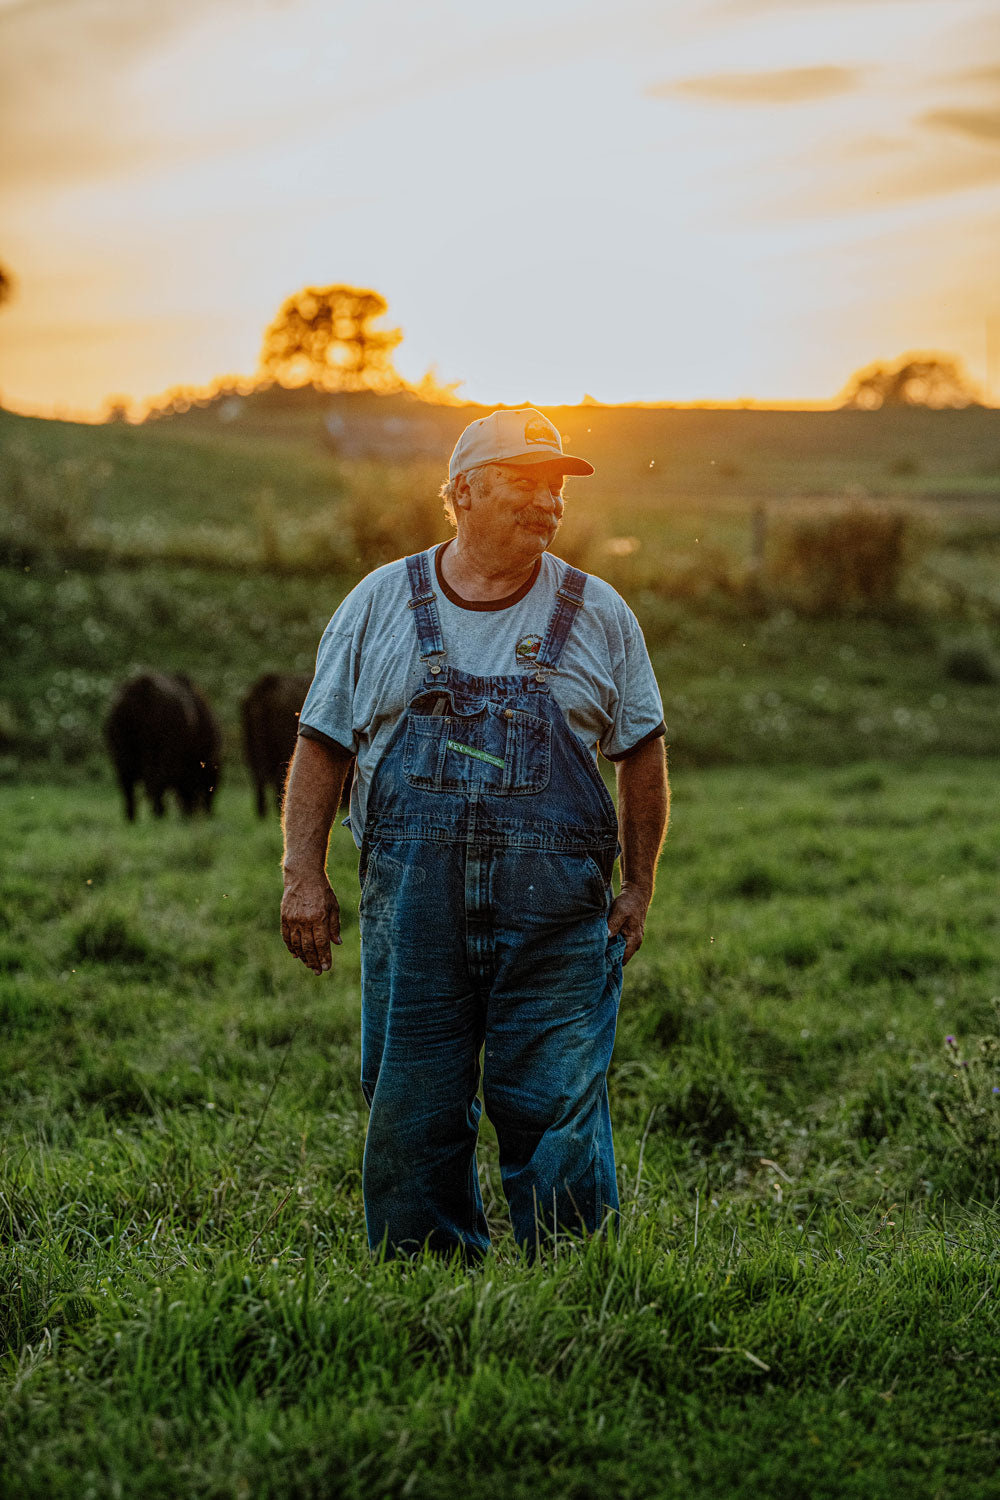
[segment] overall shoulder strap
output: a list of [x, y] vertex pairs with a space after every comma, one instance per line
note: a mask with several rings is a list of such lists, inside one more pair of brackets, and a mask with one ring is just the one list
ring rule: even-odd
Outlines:
[[542, 677], [546, 669], [551, 670], [556, 668], [564, 646], [573, 626], [578, 612], [583, 607], [586, 575], [575, 567], [567, 566], [565, 574], [556, 591], [556, 601], [536, 663], [538, 670], [535, 675]]
[[426, 553], [419, 553], [405, 558], [411, 597], [408, 606], [413, 612], [419, 655], [423, 661], [431, 657], [444, 657], [445, 650], [435, 596], [431, 583]]

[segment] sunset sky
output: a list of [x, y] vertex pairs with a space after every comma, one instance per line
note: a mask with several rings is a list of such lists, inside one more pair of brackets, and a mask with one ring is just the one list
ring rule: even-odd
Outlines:
[[0, 313], [0, 400], [21, 410], [95, 412], [111, 392], [139, 397], [256, 368], [262, 332], [285, 296], [308, 283], [349, 282], [378, 288], [405, 335], [396, 363], [413, 380], [431, 365], [471, 400], [549, 403], [579, 400], [826, 399], [862, 364], [918, 347], [952, 351], [1000, 401], [1000, 15], [995, 0], [510, 0], [501, 5], [451, 0], [0, 0], [0, 261], [15, 274], [18, 294]]

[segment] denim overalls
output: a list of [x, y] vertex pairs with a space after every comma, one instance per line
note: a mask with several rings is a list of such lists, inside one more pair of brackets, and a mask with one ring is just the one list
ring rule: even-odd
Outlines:
[[371, 783], [360, 866], [362, 959], [362, 1085], [370, 1110], [362, 1179], [369, 1242], [393, 1252], [422, 1246], [479, 1259], [491, 1245], [476, 1170], [481, 1050], [484, 1104], [498, 1135], [502, 1182], [517, 1240], [532, 1253], [552, 1229], [595, 1230], [619, 1208], [606, 1082], [622, 984], [623, 936], [608, 940], [607, 921], [618, 832], [615, 808], [589, 750], [570, 728], [547, 685], [583, 600], [585, 574], [568, 569], [532, 673], [478, 678], [449, 667], [425, 553], [406, 560], [424, 680], [393, 733]]

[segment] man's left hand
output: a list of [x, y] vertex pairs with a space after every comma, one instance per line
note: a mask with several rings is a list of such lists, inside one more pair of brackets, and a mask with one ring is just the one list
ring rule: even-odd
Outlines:
[[625, 882], [611, 907], [608, 918], [608, 931], [609, 939], [622, 932], [627, 940], [622, 962], [626, 965], [642, 944], [645, 921], [650, 899], [638, 886]]

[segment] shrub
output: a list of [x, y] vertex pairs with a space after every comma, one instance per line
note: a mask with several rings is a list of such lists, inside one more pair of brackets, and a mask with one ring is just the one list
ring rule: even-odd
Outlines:
[[998, 674], [988, 653], [977, 646], [965, 646], [952, 648], [946, 655], [944, 661], [944, 673], [953, 680], [972, 685], [989, 685], [998, 681]]
[[346, 552], [354, 554], [365, 573], [394, 559], [425, 549], [450, 534], [438, 493], [441, 477], [436, 469], [400, 468], [360, 463], [344, 467], [347, 492], [339, 508], [338, 516]]
[[2, 499], [2, 548], [5, 559], [16, 564], [24, 558], [44, 556], [49, 552], [85, 545], [95, 505], [111, 473], [109, 463], [70, 456], [52, 464], [28, 444], [11, 443], [4, 452], [6, 482]]
[[852, 610], [878, 610], [895, 602], [905, 569], [911, 536], [909, 519], [901, 512], [855, 504], [845, 509], [785, 520], [774, 527], [773, 549], [766, 568], [766, 580], [773, 588], [791, 593], [800, 605], [816, 613], [834, 614]]

